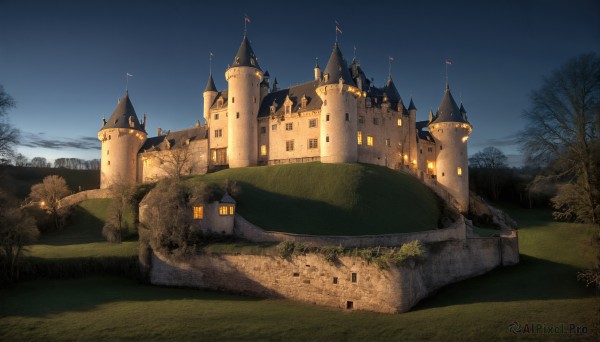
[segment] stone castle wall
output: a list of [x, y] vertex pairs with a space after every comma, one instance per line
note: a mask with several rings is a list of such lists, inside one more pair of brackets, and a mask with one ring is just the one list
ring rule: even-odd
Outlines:
[[273, 242], [292, 241], [306, 245], [318, 247], [327, 246], [362, 247], [371, 247], [380, 246], [384, 247], [393, 246], [398, 246], [410, 241], [419, 240], [423, 242], [436, 242], [450, 240], [461, 240], [466, 238], [466, 225], [462, 215], [459, 220], [447, 228], [408, 233], [396, 234], [367, 235], [357, 236], [329, 236], [298, 234], [287, 233], [271, 231], [266, 231], [244, 219], [241, 215], [235, 214], [234, 235], [238, 236], [253, 242]]
[[100, 199], [111, 198], [112, 196], [109, 189], [96, 189], [92, 190], [82, 191], [68, 196], [59, 201], [59, 207], [66, 207], [74, 205], [86, 200], [91, 199]]
[[387, 313], [407, 312], [422, 299], [448, 284], [487, 272], [498, 266], [515, 264], [519, 260], [516, 236], [454, 240], [426, 244], [428, 255], [425, 261], [383, 269], [360, 258], [343, 256], [335, 263], [328, 262], [320, 255], [315, 254], [299, 255], [284, 259], [278, 256], [238, 255], [199, 255], [186, 262], [175, 261], [157, 253], [153, 253], [150, 282], [157, 285], [180, 286], [224, 291], [263, 297], [283, 298], [336, 308], [363, 310]]

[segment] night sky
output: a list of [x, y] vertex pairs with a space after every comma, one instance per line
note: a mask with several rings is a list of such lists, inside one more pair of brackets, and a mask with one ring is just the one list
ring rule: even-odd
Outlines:
[[30, 158], [42, 155], [50, 161], [58, 157], [100, 158], [100, 142], [96, 139], [103, 115], [108, 118], [125, 90], [126, 72], [134, 75], [129, 81], [129, 95], [139, 117], [147, 112], [149, 137], [156, 135], [157, 128], [176, 130], [192, 127], [202, 116], [203, 91], [209, 72], [209, 53], [214, 53], [212, 68], [218, 90], [226, 88], [224, 72], [233, 59], [242, 40], [245, 13], [249, 17], [248, 34], [262, 69], [278, 80], [280, 88], [312, 80], [315, 57], [324, 69], [335, 41], [335, 20], [342, 30], [339, 40], [343, 55], [349, 63], [355, 54], [368, 78], [374, 78], [376, 86], [382, 86], [387, 78], [389, 56], [393, 57], [392, 76], [406, 105], [412, 96], [418, 109], [417, 120], [426, 120], [430, 109], [435, 111], [442, 98], [445, 80], [445, 59], [453, 61], [448, 69], [450, 86], [455, 99], [463, 102], [474, 128], [469, 147], [470, 155], [487, 146], [496, 146], [507, 154], [512, 165], [520, 164], [520, 153], [515, 142], [524, 124], [520, 114], [528, 107], [530, 91], [541, 86], [542, 79], [573, 56], [592, 51], [600, 53], [600, 1], [415, 1], [411, 2], [389, 1], [301, 1], [217, 1], [209, 4], [189, 1], [0, 1], [0, 84], [16, 99], [18, 107], [9, 112], [10, 122], [22, 131], [22, 141], [17, 150]]

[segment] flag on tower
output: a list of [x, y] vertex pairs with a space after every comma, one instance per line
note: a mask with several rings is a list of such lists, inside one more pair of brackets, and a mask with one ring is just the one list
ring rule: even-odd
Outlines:
[[390, 56], [389, 55], [389, 59], [390, 61], [394, 61], [394, 57]]
[[250, 23], [251, 21], [249, 17], [247, 16], [245, 16], [245, 23]]
[[133, 77], [133, 75], [129, 73], [127, 73], [128, 78], [129, 77]]
[[340, 26], [338, 22], [336, 21], [335, 20], [336, 28], [336, 32], [339, 32], [341, 34], [343, 33], [339, 26]]
[[448, 65], [452, 65], [452, 61], [447, 59], [446, 58], [445, 64]]

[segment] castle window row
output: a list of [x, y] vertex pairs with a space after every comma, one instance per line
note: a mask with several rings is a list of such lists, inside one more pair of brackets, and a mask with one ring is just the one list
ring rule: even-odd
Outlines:
[[222, 137], [222, 129], [218, 129], [214, 130], [214, 137], [217, 138]]
[[314, 138], [310, 138], [312, 139], [308, 139], [308, 148], [310, 149], [314, 149], [318, 148], [318, 139]]
[[233, 216], [235, 212], [235, 208], [234, 205], [228, 204], [220, 204], [219, 207], [219, 215], [224, 216]]
[[193, 209], [193, 218], [196, 220], [203, 219], [204, 217], [204, 206], [194, 206]]
[[293, 123], [286, 123], [285, 125], [285, 129], [286, 131], [290, 131], [293, 130]]

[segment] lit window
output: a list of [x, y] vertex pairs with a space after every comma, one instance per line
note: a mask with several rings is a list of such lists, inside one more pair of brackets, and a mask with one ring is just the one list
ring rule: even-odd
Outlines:
[[308, 139], [308, 147], [309, 149], [313, 149], [318, 148], [318, 139], [314, 138], [312, 139]]
[[399, 118], [397, 121], [397, 125], [400, 126], [402, 126], [402, 119]]
[[216, 150], [213, 149], [212, 152], [212, 161], [215, 162], [216, 162], [217, 158], [217, 154]]
[[214, 131], [214, 136], [215, 138], [222, 137], [222, 129], [218, 129]]
[[276, 131], [277, 129], [277, 124], [273, 124], [272, 127], [272, 131]]
[[261, 145], [260, 150], [261, 157], [262, 156], [266, 156], [267, 154], [267, 146], [265, 145]]
[[362, 145], [362, 133], [363, 132], [359, 131], [357, 133], [358, 144], [361, 145]]
[[294, 149], [294, 140], [290, 140], [286, 141], [286, 151], [293, 151]]
[[229, 205], [229, 215], [234, 215], [235, 211], [235, 209], [234, 205]]
[[286, 131], [291, 131], [293, 128], [293, 123], [286, 123], [285, 128]]
[[219, 205], [219, 215], [224, 216], [228, 215], [228, 205], [224, 204], [220, 204], [222, 205]]
[[215, 114], [214, 116], [214, 120], [218, 120], [219, 118], [219, 114]]
[[458, 176], [462, 176], [462, 169], [463, 168], [459, 167], [458, 166], [457, 171]]
[[433, 162], [429, 161], [427, 163], [427, 168], [431, 170], [433, 170]]
[[316, 119], [312, 119], [310, 120], [309, 121], [309, 128], [312, 128], [317, 127], [317, 121]]
[[388, 139], [385, 139], [385, 142], [386, 146], [390, 147], [391, 145], [389, 137]]
[[197, 220], [199, 219], [203, 219], [203, 206], [194, 206], [193, 209], [193, 218]]
[[367, 144], [368, 146], [372, 146], [374, 145], [373, 141], [373, 137], [371, 136], [367, 136]]
[[144, 159], [143, 162], [144, 166], [149, 166], [153, 163], [151, 163], [151, 159]]

